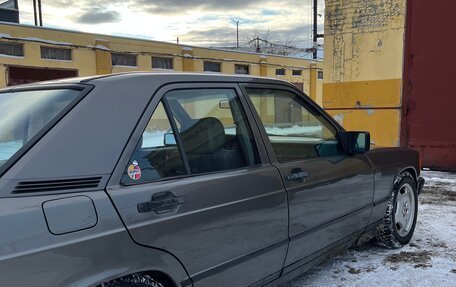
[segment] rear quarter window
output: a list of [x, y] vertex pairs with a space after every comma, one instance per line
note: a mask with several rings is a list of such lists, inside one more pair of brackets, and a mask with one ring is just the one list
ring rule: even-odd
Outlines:
[[61, 112], [74, 100], [81, 94], [81, 90], [65, 89], [52, 89], [48, 90], [38, 90], [20, 91], [0, 93], [0, 173], [8, 161], [25, 145], [36, 135], [41, 131]]

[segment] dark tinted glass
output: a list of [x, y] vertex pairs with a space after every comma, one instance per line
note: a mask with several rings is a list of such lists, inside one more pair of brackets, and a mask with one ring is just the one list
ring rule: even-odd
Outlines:
[[137, 56], [132, 54], [125, 54], [113, 53], [111, 54], [112, 60], [112, 65], [119, 66], [137, 66]]
[[46, 59], [66, 60], [72, 60], [72, 56], [71, 49], [58, 48], [48, 47], [41, 47], [41, 58]]
[[221, 63], [219, 62], [204, 61], [204, 71], [211, 72], [221, 72]]
[[235, 74], [249, 74], [249, 66], [247, 65], [243, 65], [235, 64]]
[[152, 57], [152, 68], [157, 69], [173, 69], [173, 58], [163, 57]]
[[276, 69], [276, 75], [285, 75], [285, 69], [281, 68], [280, 69]]
[[13, 56], [17, 56], [21, 57], [25, 55], [24, 54], [23, 44], [17, 43], [12, 43], [0, 42], [0, 54]]

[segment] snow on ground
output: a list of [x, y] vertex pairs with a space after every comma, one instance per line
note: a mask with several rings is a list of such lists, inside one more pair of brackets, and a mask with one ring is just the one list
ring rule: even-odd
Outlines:
[[422, 176], [427, 180], [424, 189], [419, 199], [419, 211], [416, 229], [410, 244], [400, 249], [390, 250], [381, 248], [370, 242], [364, 246], [350, 249], [343, 254], [330, 260], [319, 266], [315, 267], [305, 274], [287, 283], [282, 287], [321, 286], [400, 286], [429, 287], [446, 286], [451, 287], [456, 286], [456, 174], [430, 171], [425, 171]]

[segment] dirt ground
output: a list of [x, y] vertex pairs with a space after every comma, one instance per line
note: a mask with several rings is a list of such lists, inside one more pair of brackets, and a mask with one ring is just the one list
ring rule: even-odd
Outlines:
[[423, 176], [427, 180], [423, 191], [419, 198], [419, 211], [416, 229], [410, 244], [400, 249], [390, 250], [379, 247], [373, 243], [369, 243], [364, 246], [350, 249], [340, 256], [334, 258], [319, 266], [315, 267], [307, 273], [287, 283], [284, 287], [318, 286], [400, 286], [429, 287], [445, 286], [452, 287], [456, 286], [456, 174], [430, 171], [424, 171]]

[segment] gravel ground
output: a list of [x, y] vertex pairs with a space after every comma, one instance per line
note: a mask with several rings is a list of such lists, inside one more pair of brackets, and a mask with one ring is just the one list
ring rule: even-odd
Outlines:
[[287, 283], [283, 287], [320, 286], [410, 286], [419, 287], [456, 286], [456, 174], [430, 171], [424, 171], [423, 176], [427, 180], [424, 189], [419, 199], [419, 207], [418, 220], [414, 235], [409, 245], [400, 249], [390, 250], [381, 248], [370, 242], [364, 246], [350, 249], [340, 256], [334, 258], [319, 266], [315, 267], [305, 274]]

